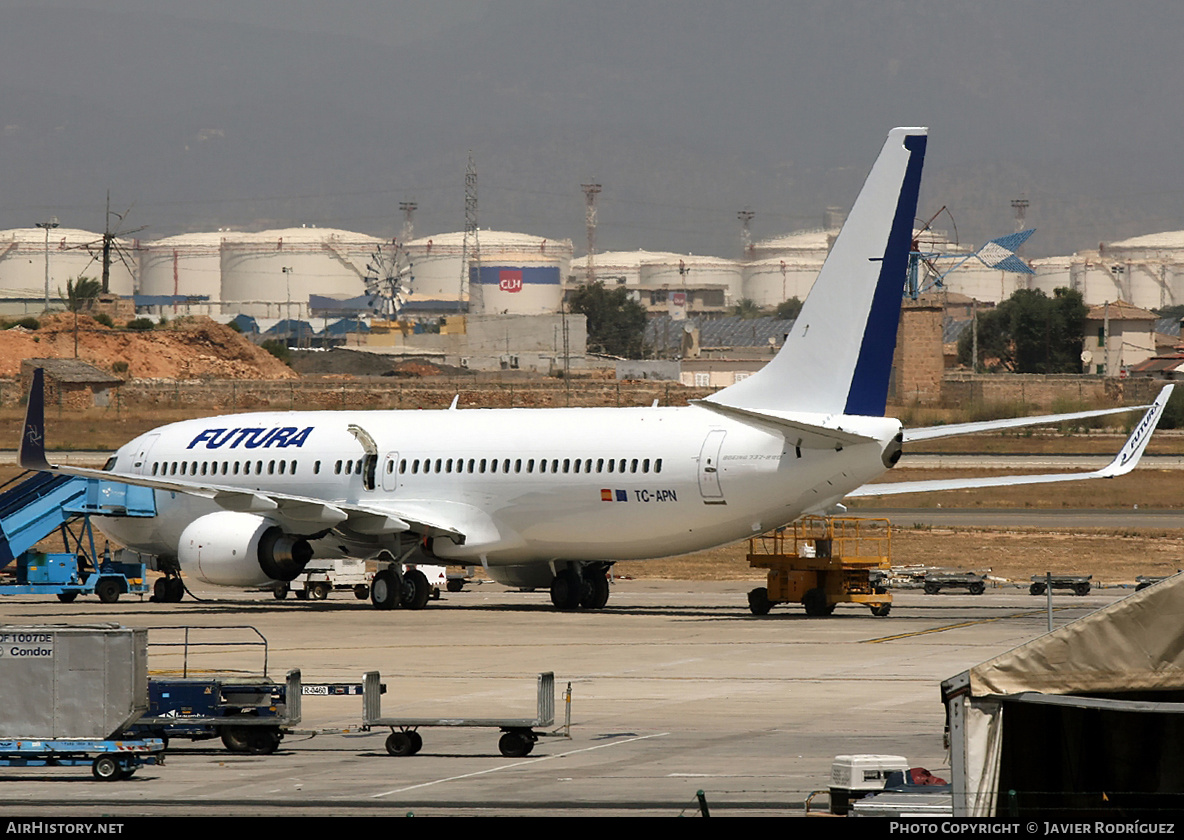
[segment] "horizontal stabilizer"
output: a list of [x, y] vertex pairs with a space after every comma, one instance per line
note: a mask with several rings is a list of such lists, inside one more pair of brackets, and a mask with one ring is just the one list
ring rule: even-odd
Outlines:
[[1105, 467], [1091, 472], [968, 478], [941, 479], [906, 482], [866, 484], [849, 494], [846, 498], [871, 497], [912, 493], [1063, 482], [1089, 479], [1117, 477], [1130, 472], [1137, 464], [1146, 448], [1163, 412], [1174, 386], [1168, 385], [1163, 388], [1114, 459]]
[[[874, 438], [845, 430], [840, 427], [832, 427], [809, 421], [800, 415], [790, 416], [788, 412], [760, 411], [719, 404], [704, 400], [693, 400], [693, 404], [725, 416], [782, 434], [802, 447], [810, 449], [832, 449], [836, 447], [872, 442]], [[817, 420], [822, 421], [826, 415], [817, 415]]]
[[907, 443], [941, 438], [1036, 425], [1053, 424], [1148, 409], [1149, 405], [1138, 405], [1111, 409], [1093, 410], [1061, 414], [1010, 418], [903, 430], [903, 442]]

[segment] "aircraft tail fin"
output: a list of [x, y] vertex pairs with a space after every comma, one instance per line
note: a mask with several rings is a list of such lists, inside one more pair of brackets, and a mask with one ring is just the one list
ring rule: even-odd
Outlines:
[[47, 470], [51, 468], [46, 459], [45, 446], [44, 402], [44, 373], [42, 368], [34, 368], [28, 399], [25, 419], [18, 451], [18, 461], [21, 467], [31, 470]]
[[927, 141], [926, 128], [894, 128], [890, 133], [782, 349], [763, 370], [707, 398], [719, 404], [757, 410], [792, 410], [825, 414], [882, 415], [885, 407]]

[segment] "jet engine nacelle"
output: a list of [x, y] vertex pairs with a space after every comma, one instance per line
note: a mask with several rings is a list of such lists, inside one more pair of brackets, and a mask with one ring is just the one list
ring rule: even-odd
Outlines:
[[275, 523], [259, 515], [239, 512], [224, 511], [205, 515], [191, 522], [182, 532], [178, 549], [178, 559], [183, 570], [208, 583], [227, 586], [260, 586], [272, 581], [292, 581], [301, 573], [313, 554], [310, 544], [304, 537], [287, 534]]

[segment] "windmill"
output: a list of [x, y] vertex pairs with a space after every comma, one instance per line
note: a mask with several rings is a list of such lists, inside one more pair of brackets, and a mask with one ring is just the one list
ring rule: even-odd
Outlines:
[[412, 290], [414, 280], [411, 261], [396, 239], [389, 244], [379, 244], [371, 255], [363, 279], [372, 310], [388, 320], [396, 320]]
[[[970, 254], [959, 253], [957, 225], [947, 207], [943, 206], [920, 226], [914, 235], [912, 242], [907, 283], [905, 294], [914, 300], [922, 293], [934, 288], [945, 288], [945, 278], [974, 258], [987, 267], [1014, 273], [1034, 275], [1034, 271], [1016, 254], [1019, 249], [1036, 230], [1031, 228], [990, 240]], [[936, 249], [935, 237], [931, 237], [927, 248], [923, 249], [925, 235], [933, 231], [932, 224], [943, 212], [949, 217], [955, 235], [951, 244], [954, 253], [942, 253]], [[951, 265], [945, 268], [940, 264], [941, 260], [957, 260]]]

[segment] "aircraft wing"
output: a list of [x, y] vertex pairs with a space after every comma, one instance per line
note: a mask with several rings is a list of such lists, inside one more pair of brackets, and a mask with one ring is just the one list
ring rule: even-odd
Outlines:
[[909, 493], [1060, 482], [1100, 478], [1113, 478], [1130, 472], [1139, 461], [1163, 412], [1174, 386], [1168, 384], [1161, 391], [1137, 425], [1115, 458], [1106, 466], [1093, 472], [944, 479], [904, 482], [867, 484], [848, 494], [846, 498], [871, 497]]
[[35, 369], [18, 457], [22, 468], [117, 482], [209, 499], [226, 510], [266, 514], [280, 520], [297, 533], [311, 533], [329, 528], [342, 527], [361, 534], [375, 535], [412, 531], [428, 536], [445, 536], [463, 545], [467, 534], [442, 518], [409, 504], [406, 517], [396, 504], [363, 504], [299, 496], [268, 491], [181, 481], [166, 478], [127, 474], [90, 468], [53, 465], [48, 462], [44, 447], [44, 395], [41, 369]]

